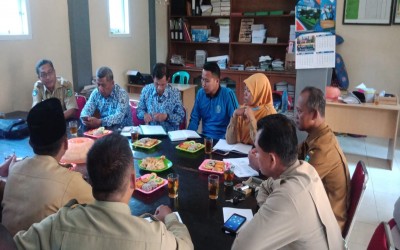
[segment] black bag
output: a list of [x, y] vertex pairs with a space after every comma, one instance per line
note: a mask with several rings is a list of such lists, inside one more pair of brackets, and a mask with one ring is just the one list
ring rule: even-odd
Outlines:
[[27, 123], [24, 119], [0, 119], [0, 138], [5, 139], [21, 139], [26, 137], [29, 136], [29, 131]]

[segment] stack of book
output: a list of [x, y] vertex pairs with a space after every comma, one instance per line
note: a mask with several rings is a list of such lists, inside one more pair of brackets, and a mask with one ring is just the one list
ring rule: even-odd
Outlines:
[[229, 16], [230, 14], [230, 0], [221, 0], [221, 16]]
[[212, 10], [212, 11], [211, 15], [214, 16], [221, 16], [221, 0], [211, 0]]
[[252, 36], [252, 43], [258, 44], [262, 44], [264, 41], [266, 33], [267, 30], [264, 28], [264, 24], [253, 24], [252, 26], [251, 24]]

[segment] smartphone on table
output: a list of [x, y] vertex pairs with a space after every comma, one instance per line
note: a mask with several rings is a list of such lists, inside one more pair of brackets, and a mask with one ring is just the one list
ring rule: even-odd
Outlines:
[[225, 151], [217, 149], [216, 149], [212, 151], [214, 152], [212, 153], [218, 154], [224, 156], [229, 154], [229, 151]]
[[246, 219], [247, 218], [243, 216], [235, 213], [224, 223], [223, 227], [222, 225], [222, 230], [230, 232], [232, 234], [236, 234], [240, 227], [245, 223]]

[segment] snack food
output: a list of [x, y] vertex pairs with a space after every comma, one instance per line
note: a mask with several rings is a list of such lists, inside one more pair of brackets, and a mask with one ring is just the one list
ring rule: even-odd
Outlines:
[[146, 192], [147, 192], [151, 191], [164, 184], [165, 184], [164, 179], [161, 179], [163, 178], [157, 176], [157, 174], [153, 173], [149, 174], [147, 174], [136, 179], [136, 188], [140, 189]]
[[210, 170], [223, 173], [225, 169], [225, 163], [222, 161], [210, 160], [205, 164], [203, 165], [204, 169]]
[[98, 129], [94, 130], [92, 130], [92, 134], [96, 136], [98, 135], [102, 135], [104, 133], [105, 129], [104, 127], [99, 127]]
[[180, 143], [178, 146], [180, 149], [188, 151], [197, 151], [197, 150], [202, 148], [204, 145], [200, 143], [196, 143], [195, 141], [187, 141]]
[[157, 142], [158, 144], [158, 140], [156, 139], [154, 139], [146, 137], [144, 138], [143, 138], [139, 140], [134, 143], [136, 146], [149, 147], [150, 147], [156, 144]]
[[165, 157], [163, 154], [162, 156], [155, 158], [157, 157], [148, 157], [142, 160], [141, 164], [140, 162], [140, 167], [147, 170], [160, 170], [165, 168], [166, 167], [164, 162], [165, 158]]

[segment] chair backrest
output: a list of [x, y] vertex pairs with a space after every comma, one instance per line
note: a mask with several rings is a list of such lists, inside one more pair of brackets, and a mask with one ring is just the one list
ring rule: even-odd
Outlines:
[[130, 99], [130, 106], [132, 117], [133, 125], [136, 126], [142, 125], [145, 124], [144, 120], [138, 118], [137, 115], [137, 108], [139, 101], [134, 100]]
[[[174, 83], [187, 84], [189, 83], [190, 75], [188, 72], [184, 71], [179, 71], [175, 73], [174, 73], [172, 77], [171, 82]], [[176, 81], [179, 80], [178, 82]], [[177, 79], [178, 78], [180, 79]]]
[[187, 124], [186, 121], [187, 120], [186, 117], [186, 109], [183, 107], [185, 115], [184, 116], [182, 121], [179, 126], [179, 130], [183, 130], [186, 129]]
[[85, 105], [87, 100], [86, 101], [86, 97], [82, 95], [75, 95], [78, 107], [78, 111], [75, 114], [76, 119], [79, 119], [80, 117], [81, 112]]
[[381, 222], [377, 227], [369, 243], [367, 250], [395, 250], [394, 244], [392, 236], [391, 230], [396, 224], [393, 218], [388, 223], [386, 222]]
[[350, 205], [347, 212], [347, 221], [344, 229], [342, 233], [344, 239], [347, 244], [349, 239], [350, 233], [355, 221], [356, 214], [359, 209], [367, 184], [368, 180], [368, 172], [364, 162], [360, 160], [357, 164], [351, 180]]

